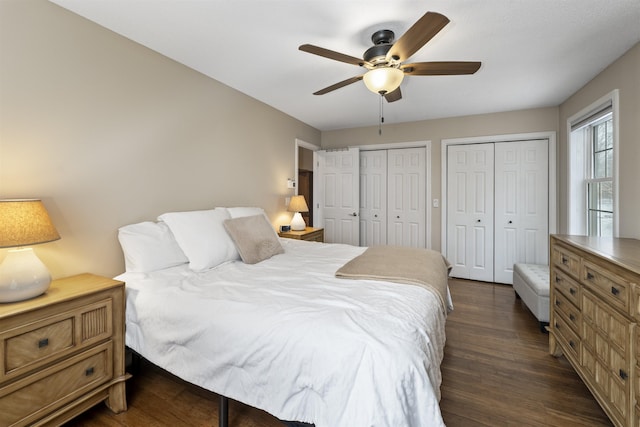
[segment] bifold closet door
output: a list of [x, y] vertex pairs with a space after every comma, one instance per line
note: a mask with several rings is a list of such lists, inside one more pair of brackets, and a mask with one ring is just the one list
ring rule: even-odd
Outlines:
[[425, 201], [426, 195], [425, 170], [426, 148], [407, 148], [405, 149], [388, 149], [387, 210], [388, 219], [387, 236], [387, 241], [389, 245], [424, 248], [426, 238], [425, 234], [426, 210]]
[[548, 264], [549, 235], [548, 230], [548, 140], [537, 140], [495, 143], [495, 259], [494, 282], [513, 284], [513, 265], [517, 263]]
[[494, 233], [493, 223], [494, 207], [493, 187], [494, 183], [494, 143], [485, 144], [447, 145], [447, 258], [452, 265], [451, 276], [461, 278], [485, 281], [493, 281], [494, 273], [493, 245]]
[[360, 151], [360, 246], [382, 245], [387, 244], [387, 150], [377, 150], [373, 151]]

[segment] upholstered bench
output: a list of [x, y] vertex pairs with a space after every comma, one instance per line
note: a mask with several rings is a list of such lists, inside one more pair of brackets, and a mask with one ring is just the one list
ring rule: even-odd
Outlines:
[[521, 299], [538, 320], [540, 324], [541, 331], [546, 332], [546, 327], [549, 323], [549, 295], [550, 291], [549, 276], [549, 266], [536, 264], [523, 264], [519, 263], [514, 265], [513, 276], [513, 287], [516, 294], [516, 298]]

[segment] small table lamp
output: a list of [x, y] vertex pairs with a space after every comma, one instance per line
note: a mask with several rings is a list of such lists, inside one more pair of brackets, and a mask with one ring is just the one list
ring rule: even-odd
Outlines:
[[300, 213], [301, 212], [309, 212], [309, 210], [303, 195], [296, 195], [291, 198], [288, 208], [288, 211], [295, 213], [290, 224], [292, 230], [296, 231], [300, 231], [305, 230], [306, 226], [305, 222]]
[[0, 266], [0, 303], [25, 300], [42, 294], [49, 288], [51, 277], [48, 270], [31, 248], [25, 248], [21, 246], [45, 243], [60, 239], [59, 235], [51, 221], [45, 207], [40, 200], [26, 199], [22, 200], [0, 200], [0, 248], [11, 248]]

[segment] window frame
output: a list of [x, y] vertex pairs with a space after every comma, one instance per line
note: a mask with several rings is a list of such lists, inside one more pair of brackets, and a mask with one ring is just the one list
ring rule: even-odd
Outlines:
[[[596, 225], [590, 223], [590, 215], [593, 210], [590, 204], [590, 186], [598, 185], [603, 182], [611, 182], [612, 193], [612, 237], [618, 237], [619, 228], [618, 177], [619, 166], [618, 122], [619, 112], [618, 91], [614, 90], [574, 115], [567, 119], [567, 230], [568, 234], [593, 235], [593, 231], [598, 231]], [[612, 143], [610, 150], [612, 150], [611, 175], [606, 177], [594, 177], [595, 167], [594, 127], [608, 120], [610, 115]], [[605, 158], [605, 170], [609, 166]], [[602, 208], [596, 211], [606, 212]]]

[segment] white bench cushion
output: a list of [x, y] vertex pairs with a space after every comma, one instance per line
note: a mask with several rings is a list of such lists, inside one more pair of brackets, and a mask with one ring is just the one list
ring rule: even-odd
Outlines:
[[549, 296], [550, 292], [549, 277], [549, 265], [527, 264], [514, 264], [514, 272], [518, 273], [522, 279], [528, 283], [530, 287], [534, 289], [537, 295], [542, 296]]
[[540, 322], [549, 322], [549, 296], [550, 292], [549, 275], [549, 265], [525, 264], [514, 264], [513, 287], [524, 303]]

